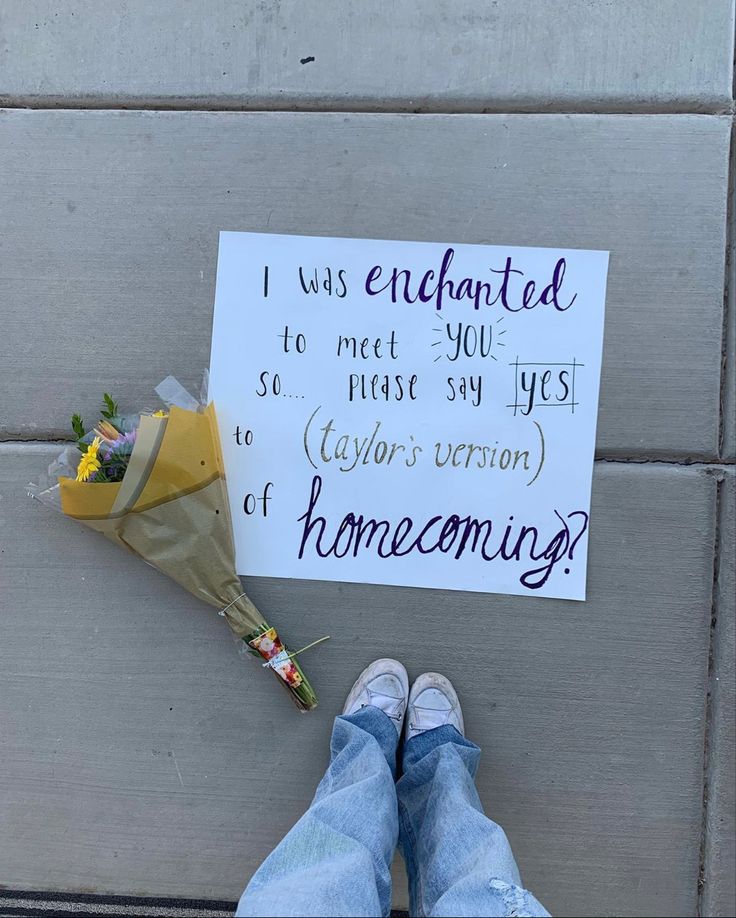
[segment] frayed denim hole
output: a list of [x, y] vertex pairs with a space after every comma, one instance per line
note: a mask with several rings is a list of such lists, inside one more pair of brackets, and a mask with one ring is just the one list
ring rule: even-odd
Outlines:
[[491, 879], [489, 886], [500, 894], [509, 918], [532, 918], [532, 914], [528, 907], [529, 902], [528, 895], [525, 890], [517, 886], [509, 884], [504, 881], [497, 879]]

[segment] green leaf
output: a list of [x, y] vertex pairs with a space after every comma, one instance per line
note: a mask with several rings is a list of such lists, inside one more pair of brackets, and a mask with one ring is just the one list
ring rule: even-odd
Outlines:
[[101, 416], [109, 420], [110, 419], [118, 415], [118, 405], [108, 393], [104, 393], [103, 398], [105, 405], [101, 412]]
[[79, 414], [75, 413], [71, 419], [71, 424], [73, 431], [78, 439], [80, 439], [85, 435], [85, 431], [82, 419]]
[[95, 481], [101, 481], [114, 482], [122, 480], [126, 470], [126, 466], [110, 461], [102, 462], [101, 468], [98, 472]]

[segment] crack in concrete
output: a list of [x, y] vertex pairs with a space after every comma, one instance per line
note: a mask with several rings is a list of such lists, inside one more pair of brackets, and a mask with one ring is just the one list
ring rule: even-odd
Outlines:
[[713, 720], [713, 681], [716, 677], [714, 661], [714, 653], [718, 612], [718, 584], [720, 572], [720, 513], [723, 496], [723, 478], [716, 483], [715, 517], [713, 530], [714, 550], [711, 608], [710, 635], [708, 654], [703, 739], [703, 781], [701, 827], [699, 853], [699, 872], [697, 884], [697, 915], [702, 915], [702, 900], [706, 882], [705, 869], [705, 856], [708, 828], [707, 823], [711, 768], [710, 754], [711, 750], [711, 728]]
[[561, 106], [552, 103], [540, 109], [537, 100], [500, 102], [493, 106], [473, 105], [472, 101], [457, 99], [426, 99], [424, 105], [418, 106], [412, 99], [397, 99], [390, 102], [381, 99], [362, 98], [348, 99], [325, 96], [321, 104], [310, 100], [286, 99], [278, 95], [250, 105], [243, 102], [242, 96], [206, 97], [143, 97], [130, 99], [127, 105], [113, 99], [66, 96], [15, 96], [0, 96], [0, 108], [9, 110], [18, 109], [39, 111], [54, 110], [133, 112], [138, 111], [197, 113], [257, 113], [290, 112], [313, 114], [458, 115], [657, 115], [676, 116], [680, 115], [727, 116], [736, 114], [736, 104], [699, 105], [695, 100], [689, 105], [682, 100], [676, 105], [649, 106], [645, 100], [638, 104], [595, 103], [592, 99]]

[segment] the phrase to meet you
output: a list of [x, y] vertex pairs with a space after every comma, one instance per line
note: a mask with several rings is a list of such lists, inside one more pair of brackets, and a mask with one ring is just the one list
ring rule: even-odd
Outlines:
[[209, 389], [218, 414], [234, 527], [238, 572], [244, 575], [320, 579], [584, 599], [608, 253], [599, 251], [391, 241], [223, 232], [220, 236]]

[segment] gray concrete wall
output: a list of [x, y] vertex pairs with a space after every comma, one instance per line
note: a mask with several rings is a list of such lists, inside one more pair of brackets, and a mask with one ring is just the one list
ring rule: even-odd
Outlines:
[[[733, 915], [734, 773], [734, 431], [732, 261], [729, 254], [729, 154], [732, 114], [734, 0], [599, 0], [399, 3], [122, 0], [109, 4], [9, 0], [0, 9], [0, 476], [0, 735], [2, 739], [0, 883], [16, 888], [235, 898], [255, 866], [305, 808], [325, 762], [330, 722], [358, 669], [375, 656], [395, 652], [414, 674], [436, 667], [457, 681], [471, 734], [485, 749], [478, 787], [488, 810], [509, 831], [526, 883], [559, 915]], [[239, 661], [221, 621], [168, 581], [89, 532], [29, 501], [22, 488], [50, 462], [73, 408], [90, 413], [106, 387], [135, 404], [169, 371], [194, 384], [208, 358], [217, 238], [220, 229], [599, 248], [611, 250], [587, 603], [343, 584], [256, 580], [246, 585], [295, 645], [327, 631], [333, 641], [312, 651], [308, 666], [323, 705], [302, 719], [248, 661]], [[467, 635], [462, 653], [447, 646], [447, 611]], [[491, 674], [481, 687], [467, 674], [482, 667]]]

